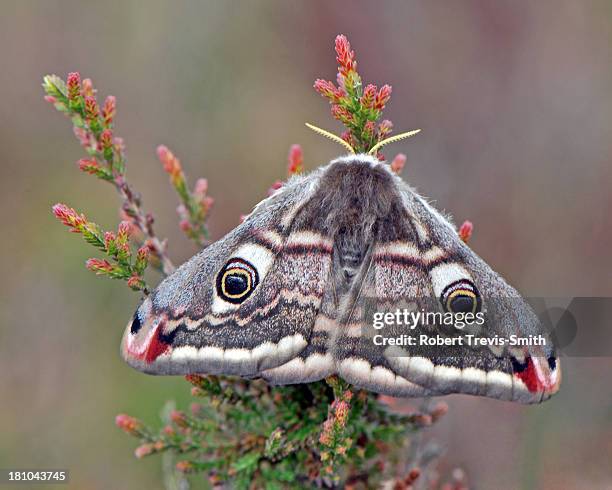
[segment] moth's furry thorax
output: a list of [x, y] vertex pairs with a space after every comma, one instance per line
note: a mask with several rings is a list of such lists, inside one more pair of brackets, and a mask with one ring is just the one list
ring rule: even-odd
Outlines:
[[356, 265], [362, 261], [368, 246], [380, 232], [381, 224], [391, 215], [400, 211], [401, 200], [396, 188], [393, 175], [385, 165], [366, 155], [349, 156], [334, 161], [324, 169], [316, 192], [309, 204], [301, 213], [300, 220], [310, 222], [319, 220], [321, 227], [333, 240], [338, 250], [341, 260], [349, 265]]

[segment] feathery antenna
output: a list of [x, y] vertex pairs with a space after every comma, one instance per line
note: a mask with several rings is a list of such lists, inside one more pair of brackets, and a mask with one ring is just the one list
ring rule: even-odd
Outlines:
[[327, 131], [308, 123], [304, 124], [310, 129], [323, 136], [328, 138], [333, 141], [345, 147], [350, 153], [355, 154], [355, 150], [353, 149], [351, 145], [338, 136], [332, 133]]
[[376, 155], [376, 153], [379, 149], [388, 144], [396, 142], [410, 137], [419, 133], [422, 129], [418, 129], [411, 131], [392, 136], [381, 141], [375, 145], [369, 150], [368, 155]]

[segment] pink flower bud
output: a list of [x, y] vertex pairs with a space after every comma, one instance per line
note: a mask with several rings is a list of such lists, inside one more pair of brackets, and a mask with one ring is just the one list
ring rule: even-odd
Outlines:
[[136, 458], [140, 459], [155, 452], [155, 448], [153, 444], [149, 443], [146, 443], [141, 445], [136, 448], [135, 453]]
[[120, 209], [119, 214], [120, 219], [123, 221], [127, 221], [130, 225], [130, 236], [138, 236], [138, 235], [141, 231], [139, 227], [134, 223], [133, 218], [126, 213], [124, 209]]
[[183, 219], [179, 221], [179, 226], [182, 231], [186, 233], [190, 232], [193, 229], [191, 224], [190, 223], [187, 219]]
[[158, 158], [162, 164], [165, 172], [169, 174], [173, 185], [176, 185], [181, 178], [182, 180], [182, 168], [179, 159], [175, 157], [173, 153], [164, 145], [160, 145], [157, 149], [157, 154]]
[[117, 239], [122, 242], [126, 241], [129, 239], [131, 228], [129, 221], [125, 220], [120, 222], [118, 229]]
[[335, 40], [336, 59], [339, 65], [339, 72], [345, 77], [351, 72], [356, 71], [357, 64], [355, 60], [355, 53], [351, 49], [348, 39], [343, 35], [338, 35]]
[[335, 86], [332, 82], [326, 80], [320, 79], [316, 79], [314, 85], [315, 90], [323, 96], [330, 100], [333, 103], [337, 103], [346, 95], [345, 91], [341, 88]]
[[198, 195], [199, 196], [205, 196], [208, 190], [208, 183], [207, 179], [203, 178], [199, 178], [196, 182], [194, 188], [194, 194]]
[[99, 114], [99, 108], [95, 97], [91, 96], [85, 96], [85, 110], [86, 116], [89, 120], [93, 120], [98, 118]]
[[96, 90], [93, 88], [93, 84], [91, 80], [92, 79], [87, 78], [82, 80], [82, 92], [83, 96], [95, 97]]
[[401, 173], [401, 172], [405, 165], [407, 159], [406, 155], [402, 153], [398, 153], [395, 157], [391, 163], [391, 168], [393, 172], [397, 174]]
[[80, 74], [77, 72], [72, 72], [68, 74], [66, 83], [68, 92], [68, 100], [73, 101], [80, 96], [81, 92], [81, 85]]
[[150, 255], [150, 251], [148, 247], [146, 246], [141, 246], [137, 251], [137, 261], [144, 261], [144, 262], [148, 261], [149, 255]]
[[383, 87], [381, 87], [376, 96], [374, 102], [374, 108], [377, 110], [382, 111], [389, 100], [391, 95], [392, 89], [390, 85], [385, 84]]
[[353, 123], [353, 116], [346, 108], [333, 104], [331, 110], [332, 116], [347, 126]]
[[86, 217], [82, 214], [77, 213], [75, 210], [69, 207], [64, 204], [58, 203], [52, 207], [52, 210], [57, 219], [59, 219], [62, 223], [71, 228], [71, 231], [79, 233], [88, 223]]
[[378, 135], [379, 139], [383, 139], [391, 133], [393, 127], [393, 123], [389, 120], [384, 119], [386, 120], [381, 121], [381, 122], [378, 127]]
[[374, 101], [376, 97], [377, 93], [377, 87], [372, 84], [368, 84], [365, 88], [362, 96], [360, 100], [362, 106], [366, 108], [374, 108]]
[[301, 146], [298, 144], [293, 144], [290, 148], [288, 158], [288, 174], [291, 175], [303, 172], [303, 152]]
[[139, 276], [135, 275], [132, 275], [127, 281], [127, 286], [134, 290], [139, 290], [143, 289], [145, 285], [143, 281]]
[[115, 245], [116, 237], [113, 232], [107, 231], [109, 232], [105, 232], [104, 237], [105, 247], [108, 252], [112, 247], [116, 246]]
[[106, 98], [102, 111], [102, 115], [105, 127], [109, 127], [112, 125], [114, 118], [116, 114], [116, 98], [111, 95]]
[[53, 104], [57, 102], [57, 100], [54, 96], [48, 95], [47, 94], [44, 98], [45, 101]]
[[473, 232], [473, 227], [474, 229], [473, 223], [467, 220], [463, 222], [463, 223], [460, 227], [458, 232], [459, 236], [464, 243], [467, 243], [471, 237]]
[[97, 274], [107, 274], [114, 271], [114, 266], [106, 260], [104, 259], [91, 258], [86, 261], [86, 268]]
[[107, 150], [108, 149], [112, 148], [113, 142], [113, 134], [111, 130], [107, 128], [107, 129], [103, 130], [101, 134], [100, 135], [100, 143], [103, 149]]
[[116, 416], [115, 421], [116, 426], [123, 430], [125, 432], [131, 435], [139, 435], [144, 427], [141, 421], [135, 418], [125, 414], [120, 414]]
[[80, 170], [89, 174], [96, 175], [100, 172], [101, 168], [99, 164], [97, 163], [95, 159], [91, 158], [83, 158], [77, 162]]

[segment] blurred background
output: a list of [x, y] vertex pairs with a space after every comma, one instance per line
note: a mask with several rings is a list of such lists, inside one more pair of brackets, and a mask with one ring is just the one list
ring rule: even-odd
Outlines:
[[[215, 204], [210, 226], [215, 238], [224, 235], [262, 198], [273, 181], [285, 177], [289, 144], [302, 143], [308, 170], [336, 156], [342, 149], [305, 129], [305, 120], [337, 132], [341, 126], [330, 118], [328, 104], [311, 88], [315, 77], [335, 79], [334, 36], [344, 32], [353, 44], [364, 80], [394, 86], [386, 114], [400, 131], [421, 127], [421, 135], [387, 150], [389, 157], [402, 150], [409, 158], [402, 176], [460, 223], [466, 218], [476, 223], [471, 247], [527, 296], [611, 296], [612, 175], [612, 4], [606, 0], [480, 1], [438, 2], [406, 1], [261, 1], [105, 2], [4, 0], [0, 4], [0, 152], [0, 217], [2, 221], [0, 301], [0, 467], [54, 467], [70, 469], [72, 488], [103, 489], [161, 488], [161, 463], [155, 456], [138, 462], [133, 456], [134, 442], [113, 425], [114, 415], [124, 411], [156, 424], [164, 401], [174, 399], [180, 407], [189, 404], [189, 386], [180, 378], [153, 378], [134, 371], [121, 361], [118, 351], [123, 328], [140, 299], [121, 283], [95, 277], [83, 265], [93, 251], [53, 218], [50, 207], [64, 201], [108, 229], [116, 227], [118, 199], [112, 188], [78, 171], [75, 163], [83, 154], [67, 120], [44, 101], [40, 84], [43, 74], [75, 71], [93, 79], [100, 98], [112, 93], [118, 100], [117, 133], [126, 139], [130, 182], [143, 194], [145, 208], [156, 214], [158, 235], [169, 238], [169, 253], [178, 264], [195, 252], [177, 227], [175, 195], [154, 153], [157, 145], [166, 144], [180, 157], [189, 178], [208, 177]], [[425, 435], [446, 449], [440, 471], [462, 467], [475, 488], [534, 489], [612, 488], [612, 359], [566, 359], [561, 393], [542, 406], [527, 407], [463, 396], [449, 396], [450, 414]]]

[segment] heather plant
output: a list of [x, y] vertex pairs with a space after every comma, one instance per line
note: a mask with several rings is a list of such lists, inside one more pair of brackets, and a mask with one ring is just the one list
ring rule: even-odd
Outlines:
[[[234, 377], [197, 375], [186, 376], [195, 401], [188, 410], [165, 409], [161, 428], [149, 428], [136, 418], [123, 414], [116, 416], [116, 425], [139, 441], [135, 453], [137, 459], [163, 452], [174, 461], [165, 482], [168, 488], [189, 488], [184, 474], [201, 474], [208, 486], [218, 488], [376, 488], [409, 489], [418, 482], [421, 488], [442, 488], [434, 467], [440, 450], [422, 444], [420, 432], [446, 414], [446, 404], [425, 402], [419, 410], [408, 408], [397, 400], [354, 388], [334, 375], [317, 383], [273, 387], [260, 380], [246, 380]], [[109, 95], [100, 107], [91, 79], [82, 79], [78, 73], [70, 73], [65, 81], [54, 75], [44, 76], [45, 99], [71, 120], [75, 134], [87, 154], [77, 163], [80, 170], [114, 186], [121, 199], [121, 221], [116, 232], [104, 231], [95, 223], [65, 204], [53, 205], [54, 215], [104, 256], [87, 260], [86, 267], [97, 274], [125, 281], [130, 288], [147, 295], [151, 289], [143, 277], [150, 266], [166, 276], [175, 269], [167, 253], [166, 241], [155, 235], [153, 216], [143, 210], [141, 197], [127, 180], [125, 146], [122, 139], [114, 134], [113, 125], [116, 115], [116, 99]], [[335, 42], [338, 71], [336, 84], [322, 79], [315, 80], [314, 89], [331, 103], [331, 115], [346, 127], [341, 137], [358, 152], [367, 152], [392, 132], [392, 122], [381, 117], [391, 95], [391, 86], [364, 85], [357, 69], [355, 54], [345, 36], [339, 35]], [[207, 223], [213, 203], [206, 179], [198, 179], [191, 189], [178, 158], [166, 146], [158, 146], [157, 156], [179, 198], [179, 228], [200, 248], [210, 243]], [[287, 174], [303, 172], [303, 153], [300, 145], [292, 145], [289, 152]], [[443, 489], [466, 489], [463, 474], [457, 471]], [[390, 162], [393, 171], [400, 173], [406, 162], [406, 156], [398, 153]], [[472, 224], [466, 221], [459, 234], [467, 241], [472, 231]], [[277, 180], [268, 192], [273, 192], [284, 184]]]

